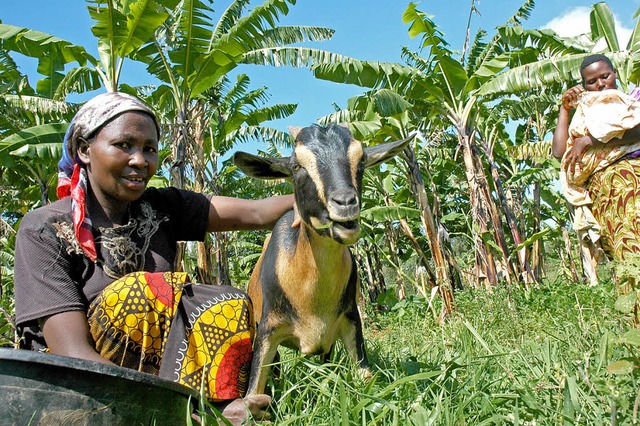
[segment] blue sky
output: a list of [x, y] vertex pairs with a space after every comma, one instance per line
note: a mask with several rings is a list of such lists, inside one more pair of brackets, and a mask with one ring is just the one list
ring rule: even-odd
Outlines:
[[[399, 62], [401, 47], [406, 46], [417, 50], [419, 40], [408, 38], [407, 27], [402, 22], [402, 13], [410, 2], [403, 0], [299, 0], [281, 23], [285, 25], [312, 25], [329, 27], [336, 31], [332, 40], [311, 46], [366, 60], [389, 61]], [[344, 107], [348, 98], [362, 92], [359, 87], [336, 84], [313, 79], [309, 70], [247, 66], [239, 70], [250, 76], [253, 87], [268, 86], [272, 103], [299, 103], [298, 110], [292, 117], [273, 123], [274, 127], [284, 130], [290, 125], [309, 125], [317, 118], [332, 112], [334, 103]], [[1, 0], [0, 19], [4, 23], [38, 30], [83, 46], [97, 57], [96, 41], [90, 31], [91, 23], [85, 2], [80, 0], [27, 0], [19, 1]], [[589, 10], [593, 2], [574, 0], [537, 0], [532, 16], [523, 24], [527, 28], [552, 28], [562, 35], [575, 35], [589, 31]], [[462, 49], [471, 0], [419, 1], [418, 9], [430, 14], [453, 49]], [[510, 0], [482, 0], [477, 3], [478, 14], [472, 16], [472, 36], [480, 27], [493, 36], [495, 27], [504, 24], [523, 2]], [[617, 19], [619, 35], [625, 45], [634, 24], [633, 15], [640, 6], [640, 0], [613, 0], [607, 2]], [[143, 67], [130, 61], [125, 64], [123, 82], [134, 85], [149, 83]], [[24, 71], [31, 75], [36, 66], [34, 61], [18, 60]], [[218, 14], [229, 1], [216, 1], [213, 6]]]

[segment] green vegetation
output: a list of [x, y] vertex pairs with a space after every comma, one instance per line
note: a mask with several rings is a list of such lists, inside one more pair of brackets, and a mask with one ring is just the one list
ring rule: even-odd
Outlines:
[[[296, 103], [270, 105], [267, 88], [253, 89], [249, 75], [230, 76], [231, 70], [251, 70], [246, 65], [308, 67], [318, 79], [361, 86], [363, 94], [344, 101], [346, 107], [319, 119], [317, 123], [348, 122], [353, 134], [367, 145], [417, 135], [404, 157], [366, 174], [363, 193], [363, 237], [354, 248], [362, 276], [367, 346], [376, 376], [369, 382], [358, 377], [339, 347], [328, 365], [283, 351], [280, 377], [270, 383], [277, 425], [345, 425], [636, 424], [640, 395], [637, 376], [640, 335], [628, 325], [636, 294], [619, 299], [609, 271], [603, 271], [598, 287], [586, 287], [567, 208], [557, 188], [559, 162], [551, 158], [549, 137], [557, 117], [557, 102], [563, 90], [579, 82], [578, 64], [602, 42], [617, 69], [621, 89], [640, 84], [640, 18], [626, 45], [619, 47], [611, 10], [604, 1], [591, 6], [591, 34], [567, 39], [550, 31], [523, 28], [536, 3], [526, 0], [492, 35], [483, 30], [470, 34], [462, 50], [453, 50], [423, 4], [409, 3], [403, 15], [408, 37], [420, 38], [421, 51], [402, 50], [403, 63], [367, 62], [302, 45], [332, 38], [333, 29], [278, 24], [295, 6], [296, 0], [270, 0], [249, 9], [249, 0], [230, 0], [211, 2], [196, 0], [87, 0], [99, 57], [53, 35], [0, 22], [0, 346], [11, 346], [14, 340], [13, 259], [16, 231], [25, 212], [54, 200], [57, 162], [64, 133], [78, 105], [67, 101], [68, 94], [115, 89], [140, 96], [154, 108], [162, 125], [161, 168], [153, 182], [215, 194], [254, 198], [292, 191], [288, 182], [249, 182], [224, 158], [241, 143], [257, 140], [270, 156], [292, 146], [289, 136], [267, 124], [291, 116]], [[185, 265], [200, 281], [245, 284], [261, 248], [264, 233], [215, 234], [201, 246], [185, 246]], [[155, 84], [133, 87], [125, 82], [127, 64], [133, 60], [144, 65]], [[12, 55], [21, 54], [38, 62], [38, 82], [22, 74]]]
[[558, 281], [540, 285], [530, 292], [510, 292], [503, 288], [493, 292], [466, 290], [456, 293], [457, 311], [443, 324], [437, 324], [437, 312], [422, 298], [410, 297], [385, 311], [366, 310], [365, 335], [375, 378], [369, 381], [361, 380], [341, 349], [337, 350], [331, 363], [321, 365], [316, 358], [304, 358], [292, 351], [281, 351], [280, 376], [269, 383], [274, 397], [274, 425], [488, 425], [511, 424], [539, 425], [636, 424], [640, 389], [635, 375], [608, 373], [609, 364], [630, 355], [617, 339], [629, 326], [620, 313], [614, 310], [615, 290], [610, 282], [591, 288]]

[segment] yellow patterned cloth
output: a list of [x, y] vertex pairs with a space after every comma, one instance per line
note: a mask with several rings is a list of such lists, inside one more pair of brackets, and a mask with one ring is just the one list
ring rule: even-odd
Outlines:
[[[586, 187], [594, 188], [590, 181], [594, 175], [608, 168], [629, 154], [640, 150], [640, 142], [613, 147], [606, 144], [614, 138], [621, 138], [626, 131], [640, 124], [640, 103], [630, 96], [616, 89], [588, 92], [583, 94], [570, 124], [566, 151], [561, 164], [560, 177], [563, 194], [574, 210], [573, 226], [580, 239], [584, 256], [591, 260], [591, 271], [586, 271], [592, 278], [592, 284], [595, 284], [595, 263], [600, 257], [598, 253], [601, 249], [602, 223], [594, 214], [592, 210], [595, 196], [607, 196], [601, 191], [591, 191]], [[574, 139], [590, 134], [604, 144], [602, 146], [586, 148], [581, 160], [576, 166], [574, 174], [570, 172], [567, 157], [574, 147]], [[599, 206], [605, 205], [608, 200], [597, 200]], [[600, 183], [607, 184], [614, 182], [606, 179]], [[619, 219], [611, 217], [612, 222]], [[614, 250], [607, 255], [616, 254]], [[625, 210], [618, 208], [620, 212]], [[634, 238], [640, 238], [639, 234]]]
[[587, 187], [593, 202], [591, 209], [596, 219], [601, 226], [601, 244], [604, 251], [610, 259], [629, 260], [630, 256], [637, 256], [640, 252], [640, 158], [625, 158], [594, 174], [590, 180]]
[[159, 273], [137, 272], [125, 276], [113, 282], [92, 303], [88, 312], [90, 331], [96, 343], [96, 348], [101, 355], [119, 365], [166, 378], [202, 392], [210, 402], [233, 399], [243, 396], [247, 387], [252, 355], [252, 342], [254, 334], [251, 305], [247, 295], [240, 290], [227, 286], [196, 285], [188, 282], [188, 276], [183, 273]]

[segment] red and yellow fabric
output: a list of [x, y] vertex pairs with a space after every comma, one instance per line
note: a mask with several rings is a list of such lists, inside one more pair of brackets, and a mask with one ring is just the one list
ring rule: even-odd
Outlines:
[[198, 285], [190, 283], [186, 273], [156, 273], [136, 272], [120, 278], [107, 287], [91, 305], [88, 314], [91, 333], [95, 341], [98, 352], [118, 365], [161, 376], [202, 392], [209, 401], [218, 401], [242, 397], [247, 387], [252, 354], [253, 324], [250, 301], [244, 292], [229, 286]]

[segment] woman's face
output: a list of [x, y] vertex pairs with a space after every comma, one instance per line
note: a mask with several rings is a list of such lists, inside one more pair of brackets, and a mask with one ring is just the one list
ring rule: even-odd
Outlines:
[[598, 61], [589, 65], [583, 70], [582, 74], [584, 82], [585, 90], [590, 91], [601, 91], [607, 89], [616, 89], [616, 73], [605, 61]]
[[158, 166], [158, 138], [155, 123], [149, 115], [141, 112], [126, 112], [117, 117], [102, 128], [91, 142], [80, 147], [78, 154], [81, 160], [86, 164], [88, 177], [92, 190], [100, 204], [107, 210], [119, 210], [127, 206], [129, 202], [137, 200], [141, 196], [149, 181], [156, 171]]

